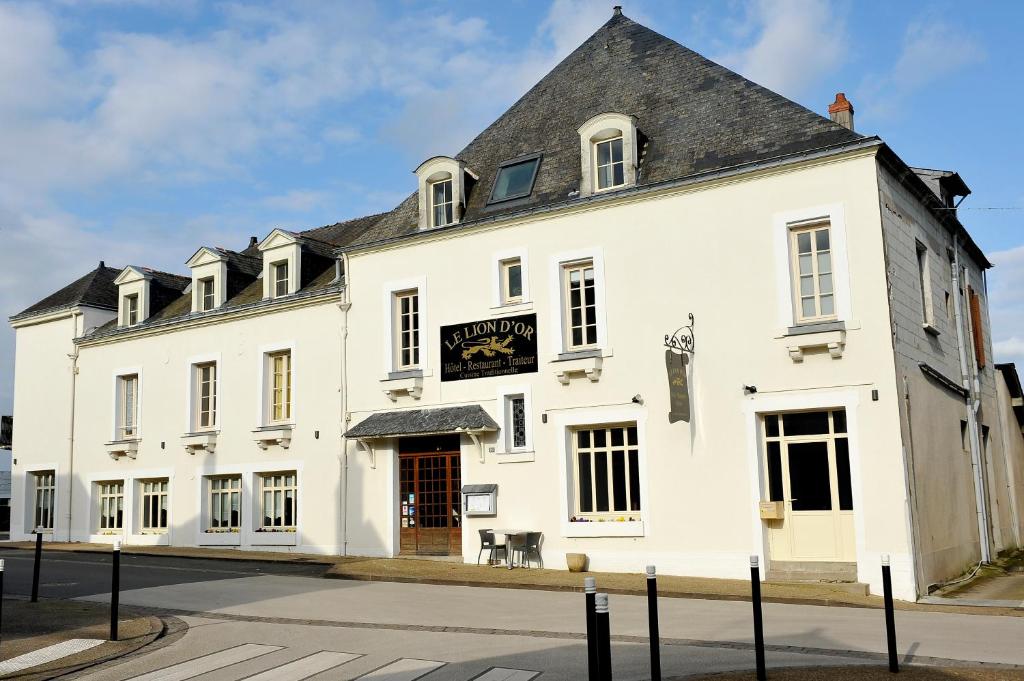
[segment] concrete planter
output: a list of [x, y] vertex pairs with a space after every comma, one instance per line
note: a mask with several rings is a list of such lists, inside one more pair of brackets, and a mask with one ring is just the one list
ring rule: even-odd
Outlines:
[[587, 565], [587, 555], [580, 553], [566, 553], [566, 562], [569, 571], [574, 573], [585, 572]]

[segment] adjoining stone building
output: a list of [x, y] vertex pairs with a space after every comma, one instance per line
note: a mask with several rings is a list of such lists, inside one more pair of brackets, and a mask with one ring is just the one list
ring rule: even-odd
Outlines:
[[547, 567], [563, 567], [566, 553], [585, 553], [595, 570], [638, 570], [652, 562], [664, 573], [742, 578], [749, 554], [759, 554], [769, 576], [840, 578], [879, 588], [879, 558], [891, 554], [897, 593], [907, 599], [1022, 540], [1021, 433], [1009, 424], [1017, 384], [993, 367], [984, 273], [991, 265], [957, 218], [955, 201], [970, 191], [956, 173], [911, 168], [880, 139], [853, 131], [853, 106], [840, 95], [825, 119], [617, 13], [460, 153], [425, 160], [416, 170], [417, 190], [390, 212], [301, 232], [279, 229], [237, 252], [204, 246], [189, 259], [187, 278], [137, 267], [100, 268], [10, 320], [17, 331], [14, 537], [41, 526], [53, 539], [254, 548], [354, 555], [451, 554], [475, 562], [483, 529], [517, 529], [542, 533], [540, 549]]

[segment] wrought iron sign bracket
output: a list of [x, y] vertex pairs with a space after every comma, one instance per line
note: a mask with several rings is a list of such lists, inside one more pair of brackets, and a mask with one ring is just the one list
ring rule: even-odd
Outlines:
[[686, 353], [693, 355], [695, 351], [694, 330], [694, 314], [688, 313], [689, 324], [681, 327], [671, 334], [664, 335], [664, 346], [678, 354]]

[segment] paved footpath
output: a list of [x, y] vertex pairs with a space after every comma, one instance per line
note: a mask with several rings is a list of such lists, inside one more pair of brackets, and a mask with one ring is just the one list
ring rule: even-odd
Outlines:
[[[192, 627], [181, 641], [129, 664], [88, 677], [113, 680], [162, 669], [166, 671], [139, 677], [148, 681], [194, 678], [228, 681], [275, 669], [266, 679], [308, 678], [407, 681], [422, 677], [427, 681], [529, 681], [528, 671], [544, 672], [542, 680], [579, 679], [585, 663], [581, 594], [430, 585], [354, 582], [268, 575], [142, 588], [122, 593], [122, 603], [157, 609], [183, 617]], [[765, 608], [765, 627], [771, 665], [877, 663], [885, 645], [882, 612], [872, 609], [767, 604]], [[750, 603], [665, 598], [660, 602], [665, 678], [702, 672], [752, 667]], [[955, 661], [1024, 665], [1024, 618], [898, 611], [897, 620], [901, 653], [918, 662], [951, 664]], [[646, 600], [637, 596], [610, 596], [616, 679], [644, 679], [646, 670]], [[224, 666], [220, 664], [243, 652], [225, 653], [247, 643], [265, 647], [245, 647], [244, 658]], [[294, 676], [287, 673], [290, 662], [328, 652], [296, 666]], [[315, 677], [304, 672], [332, 662], [338, 663]], [[184, 672], [165, 667], [187, 661]], [[84, 597], [104, 601], [106, 594]]]

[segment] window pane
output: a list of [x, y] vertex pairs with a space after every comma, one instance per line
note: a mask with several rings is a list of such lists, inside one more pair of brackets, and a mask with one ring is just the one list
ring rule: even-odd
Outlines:
[[623, 160], [623, 141], [621, 137], [610, 141], [611, 157], [612, 162], [617, 163], [621, 163]]
[[535, 171], [540, 159], [533, 159], [499, 169], [491, 200], [495, 202], [527, 195], [530, 193]]
[[627, 511], [626, 488], [627, 484], [626, 477], [626, 473], [625, 452], [621, 450], [612, 451], [612, 472], [613, 494], [613, 511]]
[[622, 163], [617, 163], [612, 166], [613, 170], [613, 185], [616, 186], [624, 184], [624, 167]]
[[634, 446], [638, 444], [637, 429], [634, 425], [627, 428], [627, 441], [629, 445]]
[[590, 435], [590, 431], [585, 430], [581, 430], [577, 432], [577, 446], [580, 448], [589, 448], [591, 439]]
[[827, 273], [831, 272], [831, 260], [830, 253], [817, 253], [817, 265], [819, 274]]
[[[824, 274], [819, 277], [819, 289], [821, 294], [831, 294], [833, 289], [832, 276], [831, 274]], [[803, 293], [802, 289], [801, 293]]]
[[810, 255], [799, 255], [799, 273], [802, 275], [808, 275], [812, 274], [812, 260]]
[[597, 162], [598, 166], [603, 166], [608, 165], [611, 161], [611, 144], [608, 142], [602, 142], [597, 145]]
[[788, 444], [790, 491], [793, 511], [831, 510], [832, 506], [828, 458], [828, 446], [826, 442], [809, 442]]
[[599, 512], [605, 512], [609, 510], [608, 486], [608, 468], [607, 457], [604, 452], [594, 454], [594, 481], [596, 497], [595, 510]]
[[813, 298], [806, 298], [801, 300], [801, 305], [802, 313], [804, 317], [811, 317], [815, 316], [816, 312]]
[[829, 295], [822, 295], [820, 299], [821, 313], [823, 315], [830, 315], [834, 314], [834, 301], [833, 297], [830, 293]]
[[593, 432], [594, 448], [603, 448], [606, 446], [607, 436], [607, 432], [603, 429], [598, 429]]
[[584, 453], [580, 453], [578, 457], [579, 481], [579, 493], [578, 504], [580, 512], [585, 513], [593, 512], [592, 492], [591, 455]]
[[823, 251], [830, 250], [829, 239], [829, 229], [820, 229], [815, 232], [816, 244], [816, 250]]
[[522, 270], [520, 264], [514, 264], [507, 267], [507, 288], [509, 297], [514, 298], [518, 298], [522, 296]]
[[798, 253], [803, 254], [811, 252], [811, 238], [809, 233], [805, 232], [797, 235]]
[[814, 292], [813, 276], [800, 276], [800, 296], [813, 296]]
[[611, 431], [611, 443], [613, 447], [619, 447], [623, 446], [624, 438], [624, 428], [612, 428]]
[[775, 441], [766, 443], [767, 452], [768, 480], [769, 501], [784, 501], [784, 495], [780, 443]]
[[833, 431], [836, 433], [847, 433], [846, 417], [845, 410], [838, 410], [833, 412]]
[[786, 436], [795, 436], [821, 434], [829, 433], [828, 412], [822, 411], [815, 412], [799, 412], [782, 414], [783, 429]]
[[766, 436], [771, 437], [776, 437], [779, 435], [778, 424], [778, 415], [766, 415], [764, 419]]
[[629, 450], [629, 478], [630, 500], [630, 511], [637, 511], [641, 510], [640, 495], [640, 485], [638, 459], [638, 450]]
[[847, 438], [836, 438], [835, 443], [838, 493], [840, 510], [852, 510], [853, 508], [849, 453], [848, 442]]

